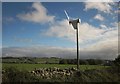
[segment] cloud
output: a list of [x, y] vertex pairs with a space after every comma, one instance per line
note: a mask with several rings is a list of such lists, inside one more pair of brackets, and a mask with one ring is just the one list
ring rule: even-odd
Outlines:
[[69, 58], [71, 55], [72, 58], [75, 57], [75, 51], [76, 53], [75, 49], [71, 48], [67, 48], [57, 47], [43, 46], [34, 46], [30, 47], [26, 47], [22, 48], [21, 46], [21, 48], [19, 47], [3, 48], [3, 54], [2, 52], [3, 56], [13, 56], [14, 57], [15, 56], [19, 57], [20, 56], [24, 56], [39, 57], [54, 57]]
[[113, 26], [114, 27], [118, 27], [119, 22], [114, 22], [110, 24]]
[[44, 32], [42, 33], [47, 36], [52, 36], [61, 38], [65, 38], [69, 40], [72, 40], [72, 42], [75, 37], [75, 32], [73, 28], [72, 27], [71, 25], [70, 27], [67, 20], [63, 20], [61, 21], [56, 21], [56, 23], [50, 26], [50, 28]]
[[93, 1], [89, 0], [84, 0], [84, 2], [117, 2], [117, 0], [112, 1], [114, 0], [91, 0]]
[[99, 14], [98, 13], [95, 17], [94, 15], [94, 19], [101, 21], [104, 21], [104, 17]]
[[93, 26], [87, 23], [82, 23], [81, 25], [80, 23], [79, 30], [79, 37], [81, 40], [79, 41], [84, 43], [86, 41], [95, 39], [99, 37], [104, 30]]
[[107, 32], [105, 36], [102, 37], [102, 40], [101, 40], [96, 43], [92, 45], [89, 45], [89, 47], [84, 48], [81, 50], [81, 54], [85, 54], [83, 55], [87, 57], [87, 55], [91, 57], [89, 58], [91, 58], [95, 57], [96, 59], [96, 57], [102, 59], [100, 58], [107, 59], [113, 59], [117, 57], [118, 51], [118, 38], [117, 33], [118, 35], [117, 31], [118, 32], [117, 30], [113, 30], [115, 31]]
[[[68, 48], [60, 47], [44, 46], [33, 46], [31, 47], [11, 47], [3, 48], [2, 51], [2, 55], [3, 57], [7, 56], [20, 57], [26, 56], [27, 57], [56, 57], [63, 58], [72, 59], [76, 58], [76, 49], [74, 48]], [[94, 48], [89, 48], [85, 50], [81, 49], [83, 50], [80, 49], [80, 59], [114, 59], [118, 56], [116, 56], [117, 53], [115, 49], [114, 50], [112, 47], [114, 46], [110, 47], [108, 48], [110, 49], [105, 48], [103, 48], [98, 51], [96, 51], [92, 50], [94, 51], [89, 50]], [[98, 47], [100, 47], [99, 45]], [[111, 48], [112, 48], [112, 50], [111, 49]]]
[[[64, 20], [56, 22], [56, 24], [52, 25], [48, 30], [43, 33], [44, 35], [57, 37], [62, 38], [63, 38], [76, 42], [76, 33], [72, 26], [73, 25], [69, 25], [67, 20]], [[83, 43], [89, 40], [97, 38], [100, 34], [101, 36], [102, 31], [103, 32], [105, 31], [102, 29], [97, 28], [87, 23], [81, 23], [79, 26], [79, 39], [80, 37], [79, 42], [82, 43]]]
[[99, 26], [104, 29], [107, 29], [107, 26], [102, 24]]
[[48, 15], [47, 9], [40, 3], [38, 2], [35, 3], [34, 4], [33, 2], [32, 7], [34, 10], [30, 12], [19, 14], [18, 13], [17, 17], [22, 20], [31, 22], [40, 23], [53, 22], [55, 17], [56, 16]]
[[[79, 35], [80, 49], [81, 51], [80, 52], [82, 56], [86, 56], [82, 58], [105, 58], [102, 56], [106, 56], [105, 59], [111, 59], [115, 58], [117, 53], [118, 47], [117, 48], [118, 44], [118, 27], [115, 22], [114, 24], [115, 25], [111, 27], [107, 27], [106, 25], [101, 24], [100, 27], [102, 28], [96, 27], [95, 27], [85, 22], [84, 22], [79, 25]], [[67, 20], [63, 20], [61, 21], [55, 22], [57, 23], [53, 25], [45, 32], [44, 33], [45, 35], [50, 36], [61, 38], [62, 38], [72, 41], [76, 42], [76, 35], [75, 37], [76, 33], [74, 29], [73, 29], [71, 25], [68, 24]]]
[[[85, 49], [87, 51], [88, 48], [88, 51], [100, 51], [102, 49], [115, 50], [113, 49], [118, 50], [118, 30], [112, 30], [114, 31], [109, 31], [105, 33], [103, 33], [105, 34], [100, 37], [102, 39], [96, 43], [92, 45], [88, 45], [90, 46]], [[116, 52], [117, 52], [117, 51], [116, 50]]]
[[110, 13], [112, 9], [111, 4], [113, 4], [113, 2], [84, 2], [85, 6], [85, 9], [86, 11], [91, 9], [95, 9], [102, 12], [106, 13]]

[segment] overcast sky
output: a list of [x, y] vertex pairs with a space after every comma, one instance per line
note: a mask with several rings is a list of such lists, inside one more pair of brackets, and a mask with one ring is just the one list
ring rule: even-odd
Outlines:
[[49, 57], [53, 56], [57, 57], [70, 58], [75, 58], [76, 56], [76, 35], [75, 31], [72, 27], [72, 26], [68, 24], [68, 22], [64, 13], [64, 9], [68, 12], [69, 16], [71, 19], [80, 18], [81, 20], [81, 24], [79, 24], [79, 37], [80, 53], [80, 57], [85, 59], [85, 58], [106, 59], [113, 59], [117, 57], [118, 51], [117, 53], [118, 47], [118, 12], [119, 14], [118, 7], [118, 3], [112, 2], [81, 2], [62, 2], [59, 3], [55, 2], [46, 2], [42, 3], [38, 2], [37, 3], [25, 2], [16, 2], [12, 3], [8, 2], [2, 4], [2, 9], [3, 19], [2, 17], [3, 25], [3, 31], [2, 29], [3, 37], [3, 56], [38, 56], [45, 57], [43, 56]]

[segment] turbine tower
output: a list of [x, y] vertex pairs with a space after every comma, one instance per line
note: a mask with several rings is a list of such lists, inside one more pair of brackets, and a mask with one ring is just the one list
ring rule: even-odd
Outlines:
[[71, 23], [73, 27], [76, 31], [76, 36], [77, 48], [77, 69], [79, 69], [79, 41], [78, 38], [79, 40], [78, 32], [78, 28], [79, 30], [78, 26], [80, 22], [81, 24], [81, 20], [79, 19], [70, 20], [70, 19], [67, 12], [64, 10], [65, 13], [69, 22], [70, 25]]

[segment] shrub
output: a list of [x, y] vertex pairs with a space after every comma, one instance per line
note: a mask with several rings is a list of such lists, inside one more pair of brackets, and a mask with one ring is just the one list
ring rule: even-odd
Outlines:
[[10, 67], [6, 69], [5, 72], [4, 74], [3, 72], [2, 81], [3, 83], [8, 82], [20, 82], [18, 83], [25, 82], [36, 82], [37, 81], [38, 82], [39, 81], [37, 77], [32, 75], [32, 74], [27, 71], [21, 71], [17, 69], [14, 67]]

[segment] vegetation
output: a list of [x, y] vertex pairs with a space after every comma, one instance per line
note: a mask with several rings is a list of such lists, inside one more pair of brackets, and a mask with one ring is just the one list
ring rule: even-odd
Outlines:
[[3, 57], [2, 60], [3, 63], [24, 63], [37, 64], [47, 64], [45, 63], [52, 64], [58, 64], [60, 59], [58, 58], [53, 57], [49, 58], [44, 58], [46, 57], [42, 58], [30, 57]]
[[[85, 59], [84, 60], [79, 60], [80, 65], [108, 65], [107, 62], [109, 61], [109, 63], [111, 63], [112, 61], [109, 60], [100, 60], [100, 59], [86, 59], [86, 60]], [[77, 60], [76, 59], [62, 59], [59, 61], [59, 64], [77, 64]], [[110, 64], [109, 64], [110, 65]]]
[[120, 55], [117, 55], [119, 56], [115, 59], [114, 64], [119, 67], [120, 67]]
[[[32, 64], [77, 64], [77, 60], [75, 59], [64, 59], [52, 57], [50, 58], [43, 58], [29, 57], [3, 57], [2, 59], [2, 63], [18, 63], [16, 64], [20, 63], [20, 64], [22, 63], [26, 63], [29, 64], [27, 63]], [[79, 61], [81, 66], [82, 65], [110, 65], [112, 61], [108, 60], [93, 59], [81, 59]]]
[[[8, 63], [10, 64], [6, 63], [3, 63], [3, 65], [2, 63], [3, 69], [5, 69], [9, 67], [15, 67], [20, 70], [28, 70], [26, 71], [34, 70], [36, 68], [44, 68], [57, 67], [62, 69], [71, 68], [73, 67], [76, 68], [76, 65], [70, 64], [25, 64], [27, 63], [21, 64], [16, 64], [10, 63], [12, 64]], [[93, 69], [102, 69], [110, 67], [108, 66], [94, 65], [80, 65], [80, 70], [84, 70]]]
[[[94, 70], [77, 71], [79, 70], [71, 71], [73, 72], [70, 76], [69, 73], [71, 73], [72, 72], [66, 72], [70, 69], [68, 69], [66, 71], [64, 69], [60, 69], [65, 71], [65, 72], [65, 75], [62, 75], [55, 71], [54, 71], [50, 72], [54, 75], [51, 76], [46, 74], [49, 73], [48, 74], [50, 73], [48, 72], [42, 72], [43, 73], [46, 75], [41, 76], [41, 73], [40, 75], [41, 72], [38, 73], [39, 72], [33, 73], [26, 71], [21, 71], [13, 67], [8, 67], [10, 68], [5, 68], [7, 69], [3, 71], [3, 75], [2, 80], [3, 78], [3, 83], [10, 82], [17, 82], [17, 84], [19, 83], [21, 84], [23, 82], [120, 82], [120, 74], [119, 74], [115, 71], [113, 70], [115, 69], [110, 69], [98, 70], [92, 69]], [[45, 69], [48, 71], [49, 68]], [[53, 73], [55, 72], [55, 76]], [[67, 75], [66, 73], [67, 73], [68, 73]]]
[[[36, 82], [111, 82], [120, 83], [120, 56], [118, 56], [112, 63], [109, 67], [102, 66], [100, 62], [95, 65], [82, 65], [80, 66], [80, 70], [75, 69], [76, 65], [72, 64], [63, 64], [65, 63], [57, 64], [32, 64], [24, 63], [20, 64], [12, 63], [3, 63], [2, 76], [3, 83], [10, 82], [17, 82], [17, 84], [20, 83], [20, 84], [24, 82], [31, 82], [29, 83]], [[91, 63], [95, 63], [96, 64], [94, 60], [90, 60]], [[55, 67], [57, 68], [52, 68]], [[60, 60], [62, 60], [61, 58]]]
[[38, 81], [38, 78], [34, 76], [27, 71], [21, 71], [17, 69], [14, 67], [10, 67], [6, 69], [7, 70], [2, 71], [2, 75], [3, 73], [2, 77], [2, 81], [3, 83], [8, 82], [8, 83], [13, 82], [19, 82], [17, 83], [26, 82], [34, 82]]

